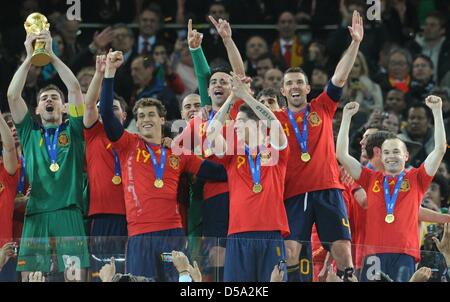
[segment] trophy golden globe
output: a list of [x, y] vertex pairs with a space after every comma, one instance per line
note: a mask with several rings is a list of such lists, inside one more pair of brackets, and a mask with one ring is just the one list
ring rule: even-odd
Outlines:
[[[41, 32], [45, 30], [49, 30], [50, 26], [46, 17], [39, 13], [31, 13], [27, 18], [24, 24], [25, 29], [27, 33], [33, 33], [37, 35], [41, 33]], [[47, 65], [51, 62], [51, 56], [45, 48], [45, 42], [36, 42], [34, 46], [34, 50], [31, 61], [32, 64], [39, 67]]]

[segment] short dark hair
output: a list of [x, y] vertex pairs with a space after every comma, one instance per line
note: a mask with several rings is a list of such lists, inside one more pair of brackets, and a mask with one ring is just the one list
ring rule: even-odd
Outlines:
[[155, 67], [155, 63], [153, 58], [150, 54], [150, 56], [139, 55], [133, 59], [133, 62], [139, 59], [143, 59], [143, 64], [144, 68], [148, 68]]
[[151, 107], [153, 106], [157, 108], [158, 113], [160, 117], [166, 117], [167, 112], [166, 109], [160, 100], [153, 98], [140, 98], [136, 103], [133, 109], [133, 114], [136, 121], [137, 119], [137, 112], [139, 108], [147, 107]]
[[41, 94], [47, 91], [52, 90], [56, 90], [60, 96], [63, 104], [65, 103], [65, 96], [64, 94], [59, 87], [53, 84], [49, 84], [51, 85], [48, 85], [39, 90], [39, 91], [37, 95], [37, 103], [39, 103]]
[[281, 85], [282, 87], [284, 84], [284, 78], [287, 74], [292, 73], [299, 73], [303, 74], [305, 78], [306, 84], [309, 84], [308, 76], [307, 75], [302, 68], [298, 67], [291, 67], [286, 70], [283, 75]]
[[448, 207], [448, 200], [450, 193], [449, 183], [446, 178], [442, 175], [440, 174], [436, 174], [433, 179], [432, 182], [436, 183], [438, 184], [440, 188], [440, 192], [441, 196], [443, 199], [441, 202], [441, 207]]
[[242, 112], [246, 114], [248, 118], [253, 120], [258, 121], [260, 120], [253, 110], [246, 104], [244, 102], [239, 108], [239, 112]]
[[230, 75], [232, 70], [231, 71], [231, 66], [230, 66], [226, 64], [220, 64], [222, 65], [217, 65], [212, 68], [211, 67], [211, 72], [209, 77], [208, 80], [208, 84], [212, 76], [216, 73], [220, 72], [225, 73], [229, 75]]
[[144, 8], [139, 15], [139, 17], [146, 11], [152, 12], [152, 13], [156, 14], [159, 19], [159, 22], [161, 22], [162, 18], [162, 14], [161, 9], [159, 5], [155, 3], [151, 3], [151, 4]]
[[268, 96], [273, 97], [277, 99], [279, 98], [279, 94], [278, 93], [275, 89], [271, 88], [265, 88], [258, 93], [256, 97], [257, 100], [263, 96]]
[[421, 102], [414, 102], [410, 107], [408, 111], [408, 116], [411, 109], [418, 109], [422, 108], [424, 109], [428, 120], [431, 121], [432, 121], [433, 117], [432, 113], [430, 109], [425, 103]]
[[425, 60], [429, 65], [431, 69], [434, 69], [434, 65], [430, 57], [423, 54], [420, 54], [415, 56], [413, 62], [420, 58], [421, 59]]
[[372, 159], [374, 155], [373, 148], [377, 147], [380, 148], [385, 140], [390, 139], [396, 139], [397, 137], [394, 133], [387, 131], [380, 130], [368, 136], [366, 146], [366, 152], [369, 159]]
[[431, 18], [429, 17], [434, 18], [438, 20], [440, 24], [440, 27], [445, 29], [446, 25], [447, 25], [447, 21], [445, 17], [441, 12], [437, 11], [431, 11], [433, 12], [429, 12], [424, 19]]
[[123, 97], [122, 97], [116, 93], [114, 93], [114, 100], [118, 100], [120, 104], [120, 106], [123, 112], [126, 112], [128, 109], [128, 105]]

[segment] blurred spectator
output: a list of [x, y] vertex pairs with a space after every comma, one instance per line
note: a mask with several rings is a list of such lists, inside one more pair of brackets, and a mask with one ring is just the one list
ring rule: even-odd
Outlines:
[[433, 130], [431, 126], [432, 115], [430, 109], [423, 103], [415, 103], [410, 108], [408, 112], [407, 125], [398, 136], [406, 143], [408, 144], [409, 158], [408, 163], [414, 167], [419, 167], [434, 148], [434, 141]]
[[430, 12], [425, 20], [423, 33], [416, 36], [415, 40], [407, 47], [415, 54], [423, 54], [428, 56], [436, 67], [433, 76], [433, 80], [438, 83], [442, 80], [444, 76], [450, 69], [450, 40], [445, 37], [446, 31], [446, 18], [440, 12]]
[[412, 80], [410, 84], [410, 90], [407, 96], [409, 98], [414, 102], [423, 102], [433, 89], [435, 87], [435, 83], [433, 79], [433, 70], [434, 68], [433, 63], [430, 58], [424, 55], [419, 55], [413, 60], [412, 71]]
[[181, 117], [177, 99], [174, 93], [159, 80], [154, 76], [155, 70], [155, 63], [152, 57], [137, 56], [131, 63], [131, 74], [135, 87], [132, 99], [129, 103], [131, 109], [136, 101], [142, 98], [155, 98], [161, 101], [167, 110], [166, 120], [173, 120]]
[[77, 79], [80, 85], [82, 93], [84, 94], [86, 93], [93, 78], [95, 73], [95, 68], [93, 67], [84, 67], [77, 75]]
[[147, 56], [151, 54], [155, 45], [167, 43], [163, 37], [161, 31], [160, 32], [162, 22], [161, 17], [161, 12], [158, 6], [152, 5], [142, 10], [140, 14], [138, 19], [139, 33], [137, 40], [137, 54]]
[[385, 104], [384, 109], [387, 112], [391, 112], [395, 113], [402, 121], [405, 117], [406, 119], [407, 111], [407, 103], [405, 99], [405, 94], [400, 90], [394, 88], [394, 89], [389, 90], [386, 96]]
[[111, 45], [114, 50], [118, 50], [123, 52], [124, 62], [119, 68], [116, 73], [115, 90], [118, 94], [124, 98], [127, 102], [130, 100], [133, 90], [133, 80], [131, 76], [131, 63], [137, 55], [135, 47], [135, 40], [134, 35], [132, 31], [127, 25], [122, 23], [118, 23], [113, 26], [111, 30], [112, 36]]
[[246, 55], [247, 59], [244, 63], [246, 71], [246, 75], [252, 77], [256, 75], [256, 62], [257, 58], [263, 54], [268, 52], [268, 47], [267, 43], [263, 37], [259, 36], [252, 36], [247, 40], [246, 45]]
[[383, 110], [383, 100], [380, 86], [372, 81], [369, 77], [369, 72], [365, 56], [360, 52], [358, 52], [356, 59], [349, 76], [349, 79], [343, 89], [343, 98], [345, 102], [351, 101], [355, 101], [359, 103], [360, 107], [359, 111], [366, 114], [368, 116], [374, 109]]
[[179, 76], [173, 69], [173, 65], [170, 61], [167, 49], [164, 45], [155, 45], [153, 53], [153, 59], [155, 63], [156, 70], [155, 73], [155, 77], [160, 81], [170, 88], [175, 94], [181, 95], [185, 89], [184, 85]]
[[184, 94], [189, 94], [194, 92], [198, 88], [198, 84], [194, 69], [193, 61], [189, 49], [187, 42], [184, 38], [183, 40], [178, 39], [175, 44], [174, 50], [172, 54], [170, 59], [173, 69], [179, 76], [184, 85], [185, 89]]
[[390, 37], [392, 41], [395, 41], [401, 45], [403, 45], [414, 37], [414, 35], [419, 29], [419, 23], [417, 11], [415, 6], [413, 2], [415, 0], [390, 0], [386, 1], [382, 1], [382, 5], [386, 5], [385, 11], [382, 14], [382, 21], [386, 26], [389, 32]]
[[447, 208], [448, 206], [447, 202], [449, 197], [449, 186], [448, 182], [445, 177], [439, 174], [436, 174], [432, 182], [428, 188], [424, 196], [424, 200], [428, 200], [431, 204], [428, 208], [432, 209], [436, 209], [436, 211], [440, 212], [441, 208]]
[[[208, 29], [203, 31], [203, 37], [202, 48], [205, 54], [205, 56], [211, 60], [213, 60], [217, 58], [226, 59], [228, 58], [226, 50], [223, 44], [222, 39], [213, 26]], [[211, 15], [214, 19], [218, 21], [220, 19], [229, 20], [230, 15], [224, 2], [218, 1], [213, 1], [210, 5], [207, 15], [205, 16], [206, 20], [206, 23], [210, 23], [208, 16]], [[238, 37], [236, 32], [233, 32], [233, 39], [238, 46]]]
[[267, 88], [271, 88], [275, 90], [275, 91], [279, 91], [281, 86], [281, 82], [283, 75], [283, 73], [277, 68], [272, 68], [274, 69], [269, 69], [264, 75], [264, 81], [263, 85], [264, 89]]
[[442, 161], [439, 167], [438, 174], [442, 175], [446, 180], [448, 183], [450, 180], [450, 175], [448, 165], [445, 161]]
[[275, 60], [275, 58], [269, 53], [264, 53], [256, 59], [256, 70], [257, 74], [253, 79], [252, 86], [253, 84], [254, 89], [258, 91], [262, 89], [263, 89], [264, 82], [264, 78], [265, 74], [268, 70], [273, 69], [277, 66]]
[[382, 117], [382, 121], [381, 124], [382, 128], [395, 134], [398, 134], [400, 131], [400, 120], [398, 115], [392, 112], [388, 113], [389, 112], [385, 112]]
[[61, 15], [56, 19], [55, 29], [61, 34], [64, 39], [65, 45], [65, 52], [68, 57], [71, 58], [75, 57], [83, 48], [83, 47], [77, 39], [80, 33], [79, 31], [80, 25], [80, 21], [74, 20], [68, 20], [65, 15]]
[[343, 53], [351, 42], [351, 37], [348, 33], [348, 28], [346, 27], [352, 25], [352, 14], [354, 10], [358, 11], [364, 20], [364, 38], [361, 43], [360, 47], [360, 51], [364, 54], [368, 61], [369, 69], [375, 69], [379, 53], [383, 44], [389, 36], [384, 24], [380, 22], [369, 22], [365, 19], [366, 13], [365, 1], [355, 0], [350, 0], [348, 1], [341, 1], [340, 10], [342, 18], [342, 22], [339, 28], [328, 35], [327, 43], [326, 43], [331, 66], [336, 66]]
[[311, 75], [312, 77], [312, 72], [315, 67], [321, 66], [322, 68], [326, 68], [327, 75], [332, 74], [332, 68], [330, 64], [328, 64], [328, 57], [326, 53], [326, 48], [324, 44], [318, 41], [313, 41], [308, 47], [307, 53], [304, 64], [302, 68], [310, 79]]
[[410, 54], [406, 49], [398, 48], [392, 50], [389, 55], [388, 59], [387, 74], [377, 80], [382, 90], [384, 97], [388, 91], [394, 88], [398, 89], [405, 93], [409, 92], [409, 86], [411, 81], [410, 70], [411, 72], [412, 59]]
[[312, 74], [310, 84], [311, 90], [307, 97], [309, 101], [317, 97], [318, 96], [324, 91], [324, 87], [325, 87], [329, 79], [329, 77], [326, 69], [320, 65], [318, 66], [317, 66], [312, 70]]
[[[87, 22], [107, 24], [112, 24], [121, 22], [128, 23], [132, 22], [136, 14], [136, 0], [97, 0], [93, 1], [81, 1], [81, 5], [83, 21]], [[65, 8], [67, 11], [67, 7], [65, 4]]]
[[281, 14], [278, 19], [277, 28], [279, 35], [275, 41], [272, 46], [272, 52], [276, 59], [281, 62], [281, 69], [284, 70], [291, 67], [300, 67], [304, 64], [305, 48], [298, 38], [295, 33], [296, 29], [296, 23], [294, 15], [290, 12], [285, 11]]

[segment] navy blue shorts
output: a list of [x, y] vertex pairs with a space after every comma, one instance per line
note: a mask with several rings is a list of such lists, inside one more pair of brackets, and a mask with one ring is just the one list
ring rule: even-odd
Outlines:
[[[227, 240], [227, 250], [225, 255], [224, 278], [224, 282], [269, 282], [274, 266], [278, 264], [280, 260], [286, 260], [284, 241], [279, 231], [262, 231], [260, 232], [247, 232], [230, 235]], [[287, 281], [287, 270], [286, 265], [282, 265], [282, 269], [285, 271], [284, 276]]]
[[400, 282], [408, 282], [413, 275], [415, 271], [415, 261], [414, 257], [406, 254], [384, 253], [377, 254], [371, 255], [365, 257], [363, 265], [363, 268], [361, 272], [360, 281], [366, 282], [369, 281], [379, 281], [378, 275], [379, 277], [380, 270], [384, 273], [388, 275], [393, 281]]
[[160, 282], [178, 282], [179, 275], [172, 262], [163, 261], [161, 257], [162, 253], [169, 253], [174, 250], [186, 253], [186, 238], [183, 229], [179, 228], [142, 234], [130, 237], [127, 244], [126, 263], [126, 268], [127, 272], [135, 276], [142, 276], [155, 279]]
[[202, 233], [204, 237], [210, 237], [225, 238], [227, 237], [229, 220], [229, 194], [227, 191], [226, 193], [220, 194], [205, 200], [202, 206]]
[[124, 215], [108, 214], [97, 214], [90, 217], [90, 243], [89, 247], [90, 253], [90, 269], [91, 281], [96, 282], [100, 282], [99, 273], [100, 270], [105, 264], [110, 263], [110, 257], [115, 256], [116, 273], [125, 273], [125, 250], [128, 234], [126, 216]]
[[17, 264], [17, 258], [10, 258], [6, 264], [4, 266], [0, 272], [0, 282], [19, 282], [18, 273], [16, 270]]
[[[311, 242], [311, 237], [312, 227], [315, 222], [319, 237], [325, 249], [330, 250], [331, 243], [338, 240], [347, 240], [351, 241], [350, 229], [346, 207], [342, 195], [341, 190], [337, 189], [326, 189], [328, 190], [316, 191], [303, 194], [285, 200], [285, 206], [288, 218], [288, 221], [291, 233], [287, 240], [306, 241]], [[307, 194], [306, 205], [305, 204], [305, 198]]]

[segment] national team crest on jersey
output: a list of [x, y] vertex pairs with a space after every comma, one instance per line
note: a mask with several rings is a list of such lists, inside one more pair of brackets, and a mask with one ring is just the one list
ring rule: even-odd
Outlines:
[[60, 133], [58, 137], [58, 144], [60, 147], [64, 147], [68, 145], [69, 143], [69, 139], [66, 133]]
[[321, 118], [319, 116], [316, 112], [313, 112], [308, 115], [308, 120], [311, 125], [311, 126], [316, 127], [314, 126], [319, 126], [322, 122]]
[[180, 169], [179, 168], [179, 164], [180, 158], [178, 156], [171, 154], [173, 155], [170, 155], [169, 159], [169, 163], [172, 168], [176, 170]]
[[402, 182], [400, 189], [400, 192], [408, 192], [410, 189], [410, 184], [408, 179], [404, 179]]
[[0, 182], [0, 193], [4, 190], [5, 186], [4, 187], [3, 183]]

